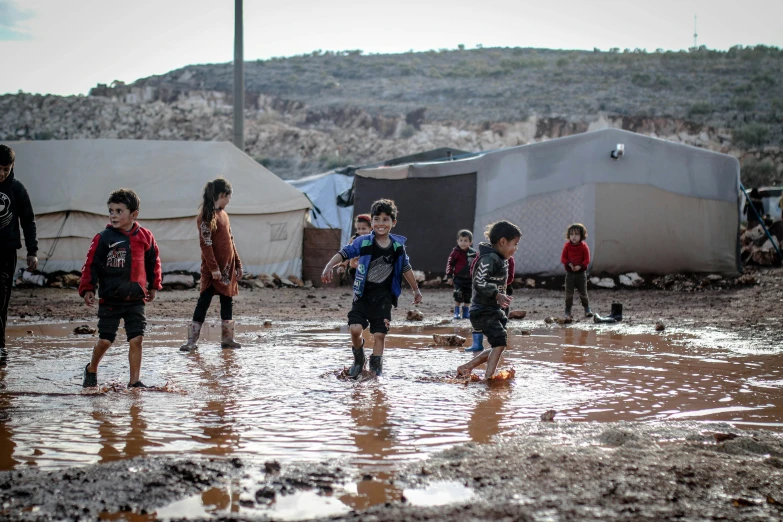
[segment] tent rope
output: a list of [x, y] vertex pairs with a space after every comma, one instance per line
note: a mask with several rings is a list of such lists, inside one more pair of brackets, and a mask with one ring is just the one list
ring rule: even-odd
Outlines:
[[783, 255], [781, 255], [781, 251], [777, 243], [773, 239], [764, 222], [762, 218], [758, 213], [747, 192], [743, 184], [740, 182], [740, 187], [747, 200], [747, 206], [748, 204], [758, 219], [768, 239], [769, 239], [776, 251], [779, 259], [779, 261], [783, 262]]
[[302, 192], [311, 204], [312, 206], [312, 211], [314, 215], [317, 214], [321, 216], [326, 224], [331, 228], [340, 228], [336, 227], [331, 223], [329, 221], [319, 208], [317, 207], [311, 199], [306, 193], [302, 191]]

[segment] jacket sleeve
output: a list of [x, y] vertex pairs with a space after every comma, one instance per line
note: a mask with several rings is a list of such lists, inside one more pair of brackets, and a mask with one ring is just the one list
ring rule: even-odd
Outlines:
[[561, 255], [561, 264], [565, 265], [566, 267], [568, 264], [567, 252], [568, 250], [568, 243], [566, 243], [563, 248]]
[[95, 292], [97, 287], [103, 265], [102, 262], [106, 259], [107, 249], [102, 243], [102, 235], [98, 234], [92, 239], [82, 271], [78, 293], [82, 297], [88, 292]]
[[204, 223], [198, 218], [197, 223], [199, 231], [199, 241], [203, 260], [206, 264], [209, 272], [219, 271], [220, 269], [216, 260], [213, 248], [212, 232], [208, 224]]
[[483, 255], [478, 261], [473, 274], [473, 286], [476, 293], [486, 300], [490, 300], [496, 297], [499, 292], [497, 285], [492, 283], [488, 280], [489, 275], [496, 269], [496, 264], [492, 255]]
[[586, 242], [582, 241], [583, 248], [582, 249], [583, 256], [582, 271], [586, 271], [591, 261], [591, 257], [589, 248]]
[[25, 187], [20, 183], [18, 186], [18, 190], [16, 195], [18, 208], [18, 215], [21, 223], [21, 227], [24, 235], [25, 244], [28, 256], [36, 256], [38, 250], [37, 231], [34, 212], [28, 193]]
[[456, 261], [456, 253], [453, 249], [449, 256], [447, 263], [446, 270], [446, 276], [447, 278], [454, 274], [454, 269]]
[[403, 274], [413, 269], [410, 263], [410, 260], [404, 245], [401, 246], [402, 250], [402, 272]]
[[360, 255], [361, 238], [365, 236], [359, 236], [351, 242], [343, 247], [338, 253], [342, 256], [343, 260], [351, 259]]
[[162, 273], [158, 247], [154, 237], [151, 237], [151, 243], [149, 248], [145, 253], [145, 263], [146, 279], [148, 283], [149, 289], [160, 290], [162, 287]]

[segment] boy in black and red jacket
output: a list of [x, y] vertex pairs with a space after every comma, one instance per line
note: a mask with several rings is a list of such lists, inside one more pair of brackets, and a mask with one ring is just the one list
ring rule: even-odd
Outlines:
[[129, 346], [130, 379], [128, 388], [147, 388], [140, 380], [143, 337], [146, 329], [145, 302], [154, 300], [156, 293], [161, 287], [161, 268], [158, 248], [152, 233], [137, 223], [140, 201], [135, 192], [129, 189], [120, 189], [111, 193], [108, 202], [110, 224], [92, 240], [82, 272], [79, 294], [90, 308], [94, 304], [96, 285], [98, 289], [98, 325], [99, 339], [94, 348], [91, 361], [84, 369], [83, 387], [97, 387], [97, 369], [102, 357], [114, 342], [121, 318], [124, 322]]
[[453, 319], [460, 319], [460, 305], [462, 302], [462, 318], [469, 319], [469, 307], [472, 295], [472, 281], [470, 271], [471, 266], [476, 256], [476, 251], [472, 248], [473, 236], [471, 231], [464, 229], [458, 232], [457, 243], [450, 254], [447, 262], [446, 273], [446, 279], [449, 281], [453, 280], [454, 290], [453, 296], [455, 301], [454, 314]]

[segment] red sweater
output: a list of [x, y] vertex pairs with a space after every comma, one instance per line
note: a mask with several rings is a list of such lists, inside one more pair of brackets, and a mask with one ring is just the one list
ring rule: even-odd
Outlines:
[[569, 263], [574, 266], [580, 265], [579, 273], [586, 271], [590, 261], [590, 253], [589, 248], [585, 241], [581, 241], [575, 245], [570, 242], [572, 241], [566, 241], [561, 256], [561, 263], [564, 264], [566, 271], [571, 272], [575, 272], [569, 265]]

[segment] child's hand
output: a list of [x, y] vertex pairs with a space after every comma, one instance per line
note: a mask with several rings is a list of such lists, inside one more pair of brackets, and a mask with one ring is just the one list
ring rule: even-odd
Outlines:
[[502, 308], [506, 308], [509, 306], [513, 299], [512, 297], [505, 294], [499, 293], [498, 293], [496, 297], [496, 301], [498, 305]]
[[153, 288], [148, 290], [148, 295], [146, 301], [149, 302], [153, 301], [154, 300], [156, 296], [157, 290]]
[[220, 280], [222, 277], [222, 275], [220, 271], [218, 270], [216, 270], [211, 272], [211, 275], [214, 280]]
[[343, 264], [337, 266], [336, 271], [338, 274], [342, 274], [345, 272], [345, 268]]
[[94, 305], [95, 300], [95, 296], [94, 292], [89, 292], [89, 291], [85, 293], [84, 297], [84, 301], [86, 306], [91, 307]]
[[450, 277], [446, 279], [446, 284], [448, 285], [452, 285], [453, 283], [453, 278]]
[[577, 266], [572, 266], [573, 270], [578, 272], [579, 270], [580, 272], [581, 266], [582, 265], [575, 265]]
[[325, 283], [330, 283], [332, 280], [333, 275], [332, 272], [332, 267], [331, 267], [327, 265], [322, 273], [321, 277], [321, 281]]
[[415, 305], [421, 303], [423, 297], [421, 291], [417, 288], [414, 292], [414, 296], [413, 303], [411, 303]]
[[236, 276], [238, 280], [243, 278], [243, 270], [241, 267], [237, 267], [239, 268], [236, 268]]
[[568, 264], [568, 268], [569, 266], [573, 271], [574, 269], [574, 265], [573, 267], [572, 263], [569, 262]]

